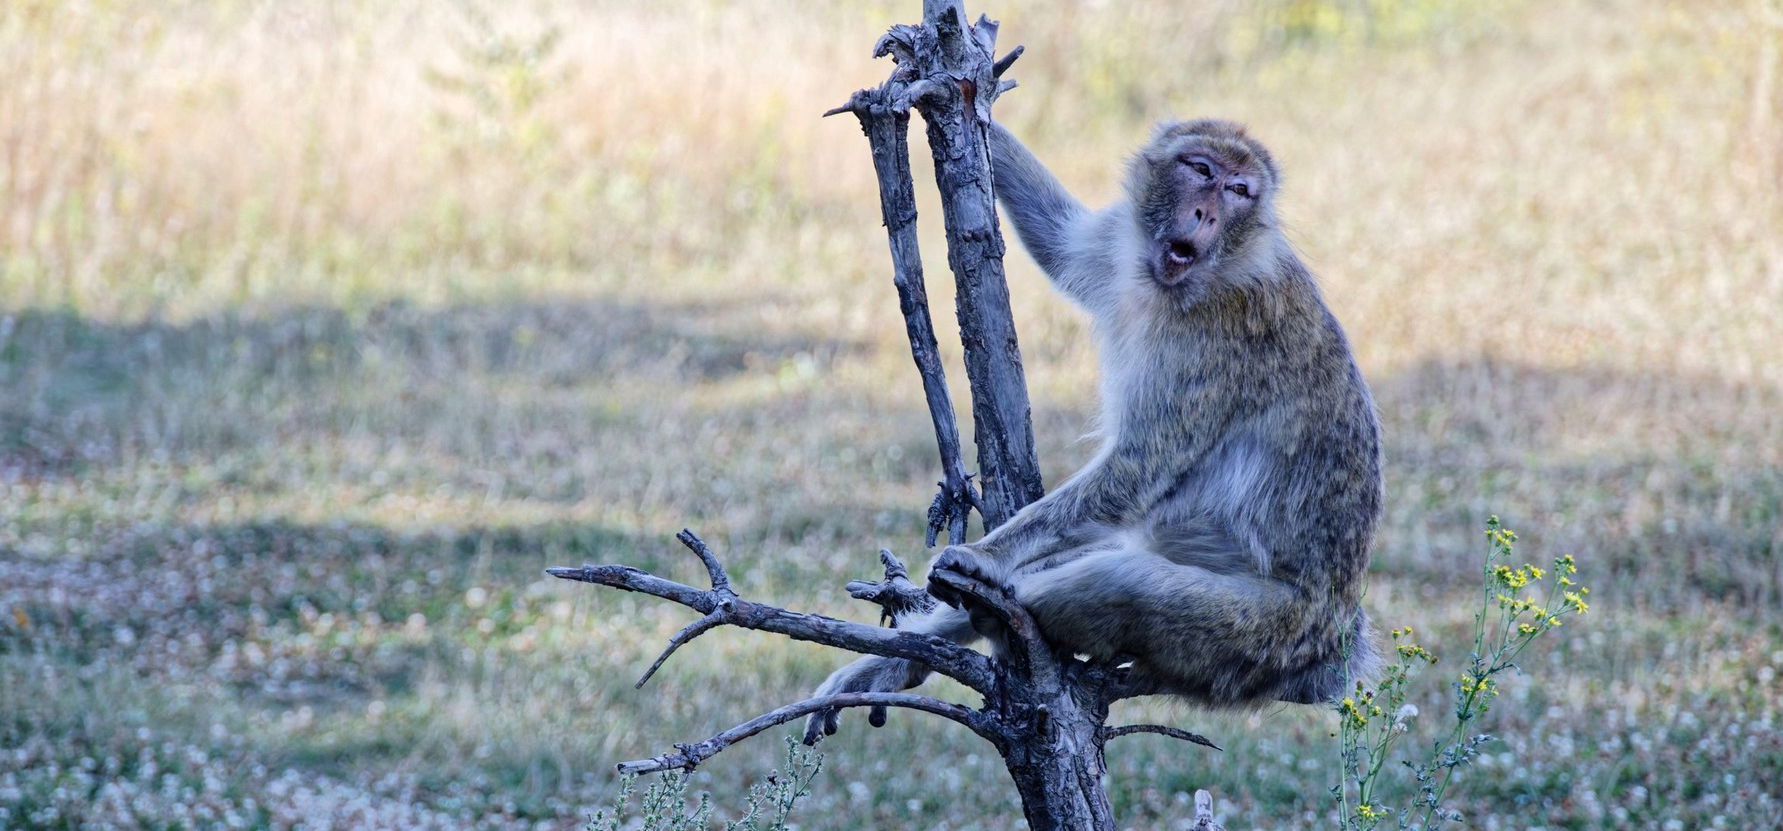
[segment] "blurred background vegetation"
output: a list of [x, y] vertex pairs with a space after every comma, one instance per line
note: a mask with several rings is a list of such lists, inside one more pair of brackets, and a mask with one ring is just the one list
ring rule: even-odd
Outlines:
[[[715, 633], [691, 645], [641, 693], [629, 686], [686, 610], [546, 580], [546, 565], [623, 561], [692, 582], [702, 573], [670, 536], [688, 524], [716, 545], [747, 596], [870, 621], [837, 587], [873, 572], [881, 544], [920, 564], [921, 522], [939, 467], [896, 310], [865, 142], [851, 122], [816, 115], [887, 73], [866, 54], [884, 27], [920, 16], [915, 0], [510, 3], [10, 0], [0, 4], [0, 826], [575, 827], [614, 790], [609, 765], [706, 734], [805, 693], [843, 656], [746, 632]], [[1533, 561], [1573, 552], [1594, 588], [1594, 608], [1514, 681], [1484, 727], [1504, 737], [1457, 787], [1480, 828], [1771, 827], [1783, 811], [1783, 194], [1783, 10], [1775, 0], [1047, 2], [973, 6], [1004, 22], [1002, 43], [1029, 47], [997, 112], [1087, 200], [1112, 198], [1124, 159], [1156, 118], [1213, 114], [1248, 121], [1288, 172], [1282, 211], [1354, 342], [1386, 422], [1389, 506], [1367, 602], [1383, 628], [1411, 624], [1436, 651], [1465, 641], [1487, 513], [1503, 514]], [[1224, 743], [1217, 754], [1154, 737], [1123, 740], [1109, 754], [1117, 812], [1135, 828], [1174, 827], [1195, 787], [1214, 789], [1230, 827], [1304, 828], [1324, 819], [1337, 758], [1328, 711], [1292, 706], [1228, 716], [1143, 701], [1116, 715], [1183, 723]], [[899, 713], [881, 731], [848, 721], [801, 822], [815, 828], [1019, 828], [1014, 796], [992, 752], [948, 724]], [[1054, 483], [1088, 458], [1095, 364], [1082, 320], [1015, 249], [1009, 267], [1046, 477]], [[733, 796], [780, 759], [772, 738], [702, 766], [694, 786]], [[935, 205], [926, 201], [928, 273], [944, 333], [950, 301]], [[1448, 661], [1429, 674], [1424, 713], [1444, 712]]]

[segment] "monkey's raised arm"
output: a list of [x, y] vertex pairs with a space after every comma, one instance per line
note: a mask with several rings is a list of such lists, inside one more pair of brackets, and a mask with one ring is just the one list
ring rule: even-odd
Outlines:
[[1103, 248], [1091, 243], [1095, 235], [1088, 233], [1097, 216], [1076, 200], [1046, 168], [1008, 129], [994, 122], [989, 126], [995, 192], [1026, 249], [1062, 293], [1093, 312], [1102, 305], [1107, 293], [1101, 290], [1111, 277]]

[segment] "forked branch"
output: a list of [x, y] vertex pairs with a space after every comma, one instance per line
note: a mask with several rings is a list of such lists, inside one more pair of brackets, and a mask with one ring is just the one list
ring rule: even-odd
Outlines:
[[704, 617], [675, 635], [657, 665], [681, 645], [721, 624], [769, 632], [858, 653], [915, 660], [982, 693], [990, 690], [995, 683], [992, 661], [982, 653], [940, 637], [840, 620], [820, 615], [801, 613], [741, 599], [732, 591], [721, 564], [700, 539], [690, 531], [684, 531], [677, 537], [700, 557], [711, 575], [714, 588], [705, 591], [625, 565], [595, 565], [549, 568], [547, 572], [556, 577], [647, 594], [675, 602], [700, 612]]

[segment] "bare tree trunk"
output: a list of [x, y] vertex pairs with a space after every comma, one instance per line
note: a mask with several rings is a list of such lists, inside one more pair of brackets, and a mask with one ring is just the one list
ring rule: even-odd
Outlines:
[[1106, 703], [1077, 701], [1069, 688], [1057, 689], [1050, 704], [1038, 712], [1030, 737], [998, 748], [1017, 787], [1030, 828], [1040, 831], [1075, 829], [1116, 829], [1115, 822], [1102, 779], [1106, 772], [1103, 727], [1107, 714]]
[[[1032, 434], [1030, 408], [1002, 262], [1005, 250], [995, 210], [988, 144], [989, 107], [999, 93], [1014, 86], [999, 79], [1020, 52], [993, 61], [997, 25], [985, 19], [969, 27], [959, 2], [927, 0], [923, 25], [894, 27], [877, 45], [875, 55], [892, 55], [899, 67], [882, 87], [861, 91], [842, 109], [856, 113], [871, 144], [905, 320], [927, 322], [926, 308], [912, 313], [911, 273], [920, 282], [920, 263], [913, 265], [915, 204], [908, 170], [906, 128], [910, 106], [923, 113], [945, 219], [949, 261], [957, 282], [957, 309], [971, 391], [983, 497], [978, 506], [989, 530], [1043, 494]], [[1102, 777], [1106, 770], [1102, 731], [1109, 704], [1101, 689], [1081, 691], [1067, 681], [1061, 659], [1034, 633], [1023, 659], [1004, 674], [1003, 701], [992, 703], [1002, 729], [993, 740], [1019, 791], [1030, 826], [1036, 829], [1111, 829], [1115, 828]], [[941, 370], [922, 366], [933, 342], [922, 343], [923, 326], [907, 326], [927, 389]], [[939, 436], [945, 433], [933, 394], [928, 398]], [[948, 496], [949, 467], [937, 505]], [[949, 466], [947, 445], [942, 443], [943, 467]]]
[[993, 62], [997, 24], [982, 18], [971, 27], [958, 0], [925, 0], [925, 20], [912, 52], [915, 66], [928, 86], [912, 102], [924, 116], [944, 215], [949, 261], [957, 282], [956, 307], [973, 399], [974, 437], [977, 444], [986, 529], [995, 528], [1043, 493], [1032, 432], [1030, 406], [1003, 266], [1004, 245], [995, 209], [988, 136], [991, 103], [1004, 88], [998, 78], [1009, 64]]

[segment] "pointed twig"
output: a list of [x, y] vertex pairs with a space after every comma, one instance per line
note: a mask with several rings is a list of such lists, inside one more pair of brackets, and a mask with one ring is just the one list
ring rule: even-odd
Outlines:
[[735, 593], [731, 590], [728, 577], [720, 562], [707, 545], [692, 530], [683, 528], [675, 537], [697, 555], [706, 568], [714, 591], [728, 593], [734, 597]]
[[634, 689], [641, 689], [670, 656], [682, 646], [704, 633], [725, 623], [731, 604], [725, 603], [709, 613], [684, 627], [673, 636], [666, 647], [634, 685]]
[[1116, 727], [1102, 727], [1103, 740], [1107, 740], [1137, 733], [1154, 733], [1179, 739], [1217, 750], [1224, 750], [1205, 736], [1177, 728], [1153, 724], [1138, 724]]
[[915, 694], [870, 692], [866, 693], [847, 693], [808, 699], [776, 709], [696, 743], [675, 745], [678, 750], [646, 759], [619, 763], [616, 767], [621, 774], [643, 774], [676, 769], [689, 770], [734, 744], [771, 728], [809, 715], [822, 710], [858, 707], [898, 707], [918, 710], [947, 718], [961, 724], [988, 739], [996, 735], [994, 729], [983, 715], [965, 706]]
[[1025, 50], [1025, 46], [1018, 45], [992, 65], [992, 72], [993, 76], [1001, 78], [1014, 63], [1021, 57]]

